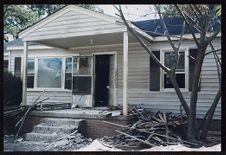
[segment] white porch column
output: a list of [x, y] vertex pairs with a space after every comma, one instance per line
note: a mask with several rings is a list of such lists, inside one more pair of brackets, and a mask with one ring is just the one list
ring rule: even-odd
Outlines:
[[22, 99], [22, 104], [25, 105], [26, 105], [27, 91], [27, 65], [28, 49], [28, 44], [27, 46], [28, 42], [26, 40], [24, 43], [23, 59], [23, 77], [22, 75], [23, 81], [23, 87], [22, 96], [23, 94]]
[[127, 32], [123, 32], [123, 115], [127, 115], [128, 113], [128, 91], [127, 93], [128, 87], [128, 79], [127, 81], [128, 77], [128, 32], [126, 31]]

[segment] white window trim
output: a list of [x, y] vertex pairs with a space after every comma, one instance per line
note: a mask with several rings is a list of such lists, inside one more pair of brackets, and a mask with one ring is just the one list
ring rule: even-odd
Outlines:
[[[187, 48], [184, 48], [180, 49], [180, 52], [184, 52], [185, 54], [185, 88], [180, 88], [181, 92], [189, 92], [189, 56], [188, 58], [189, 53], [189, 49]], [[161, 67], [160, 70], [160, 92], [171, 92], [176, 90], [173, 88], [164, 88], [164, 71]], [[163, 49], [165, 50], [160, 50], [160, 62], [164, 64], [164, 56], [165, 52], [169, 52], [173, 50], [174, 49]]]
[[[71, 92], [72, 90], [65, 89], [65, 68], [66, 58], [72, 56], [72, 55], [67, 55], [63, 56], [44, 56], [36, 58], [32, 57], [27, 58], [30, 59], [34, 59], [34, 64], [35, 62], [34, 69], [34, 88], [27, 88], [27, 91], [45, 91], [43, 90], [48, 91], [66, 91]], [[50, 59], [53, 58], [62, 58], [62, 62], [61, 77], [61, 87], [59, 88], [51, 88], [45, 87], [47, 88], [39, 87], [37, 86], [38, 76], [38, 60], [41, 59]], [[78, 55], [79, 54], [74, 54], [74, 55]]]

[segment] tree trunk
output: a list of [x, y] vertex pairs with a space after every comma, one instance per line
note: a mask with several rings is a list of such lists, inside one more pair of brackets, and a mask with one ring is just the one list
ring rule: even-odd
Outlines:
[[217, 95], [216, 95], [212, 104], [209, 110], [209, 112], [206, 120], [202, 129], [201, 138], [202, 140], [206, 140], [206, 137], [208, 133], [208, 128], [210, 124], [215, 111], [216, 107], [219, 102], [221, 95], [221, 88], [220, 88], [217, 93]]
[[200, 134], [198, 128], [196, 116], [196, 107], [197, 103], [198, 89], [200, 76], [203, 62], [204, 58], [204, 54], [206, 50], [207, 47], [208, 46], [200, 44], [204, 47], [200, 49], [199, 48], [195, 64], [194, 79], [193, 81], [191, 94], [190, 101], [190, 109], [188, 119], [188, 125], [187, 138], [191, 140], [191, 141], [198, 140], [200, 139], [199, 134]]

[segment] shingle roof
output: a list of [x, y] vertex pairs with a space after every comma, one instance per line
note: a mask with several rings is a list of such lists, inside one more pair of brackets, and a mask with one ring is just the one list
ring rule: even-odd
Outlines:
[[[162, 27], [160, 19], [155, 19], [153, 20], [148, 20], [142, 21], [132, 22], [133, 24], [146, 32], [150, 35], [154, 37], [159, 36], [161, 36], [161, 34], [164, 34], [164, 29]], [[183, 21], [182, 17], [168, 17], [164, 18], [164, 20], [165, 23], [167, 28], [170, 35], [180, 35], [182, 31], [183, 25]], [[217, 23], [213, 25], [213, 28], [214, 30], [219, 29], [219, 23]], [[190, 32], [186, 24], [184, 34], [189, 34]], [[194, 27], [193, 32], [197, 33], [197, 31]]]

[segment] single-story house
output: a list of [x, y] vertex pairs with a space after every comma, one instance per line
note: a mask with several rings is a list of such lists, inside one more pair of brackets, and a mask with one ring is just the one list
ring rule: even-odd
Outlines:
[[[15, 75], [23, 78], [23, 104], [30, 104], [33, 97], [38, 96], [44, 89], [49, 99], [43, 103], [70, 103], [74, 107], [78, 105], [80, 107], [94, 107], [123, 105], [123, 114], [127, 116], [127, 104], [133, 104], [142, 105], [144, 108], [157, 109], [164, 111], [170, 111], [177, 114], [180, 114], [180, 103], [178, 98], [167, 75], [152, 60], [147, 52], [145, 51], [122, 23], [121, 19], [92, 11], [72, 5], [63, 8], [26, 29], [19, 34], [19, 39], [15, 41], [15, 44], [7, 45], [8, 56], [7, 57], [9, 65], [8, 69]], [[198, 107], [197, 117], [202, 119], [210, 106], [219, 87], [216, 64], [213, 55], [210, 54], [205, 57], [201, 74], [200, 85], [200, 90], [198, 96]], [[189, 104], [191, 86], [194, 68], [194, 62], [189, 57], [189, 55], [195, 57], [197, 49], [195, 43], [191, 40], [192, 35], [185, 31], [184, 37], [188, 38], [182, 41], [180, 55], [180, 59], [176, 73], [179, 86]], [[141, 32], [148, 37], [152, 42], [148, 44], [160, 61], [167, 64], [167, 57], [172, 49], [166, 37], [159, 35], [163, 32], [158, 19], [155, 20], [133, 22], [135, 28], [139, 31], [142, 29], [148, 32]], [[168, 18], [169, 33], [173, 35], [180, 35], [182, 22], [178, 19]], [[221, 33], [213, 40], [213, 44], [217, 49], [221, 48]], [[215, 119], [221, 119], [221, 102], [217, 107], [214, 116]], [[179, 39], [175, 37], [173, 42], [177, 43]]]

